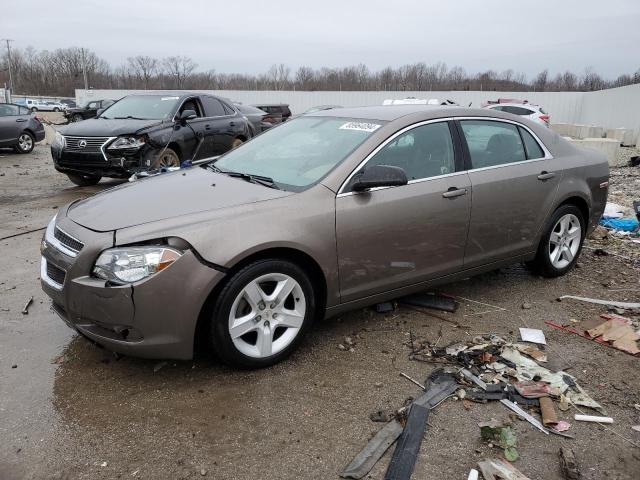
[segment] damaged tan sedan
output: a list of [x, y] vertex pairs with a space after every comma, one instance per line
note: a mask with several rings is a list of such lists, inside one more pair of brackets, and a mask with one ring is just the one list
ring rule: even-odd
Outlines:
[[200, 344], [227, 363], [242, 368], [266, 367], [283, 359], [297, 347], [313, 321], [517, 262], [524, 262], [545, 277], [562, 275], [574, 266], [586, 234], [596, 226], [606, 203], [609, 166], [600, 154], [575, 148], [550, 130], [518, 117], [494, 111], [457, 108], [405, 105], [335, 109], [300, 117], [271, 130], [219, 158], [202, 165], [126, 184], [63, 208], [49, 224], [42, 243], [42, 285], [57, 312], [68, 325], [90, 339], [114, 351], [139, 357], [189, 359]]

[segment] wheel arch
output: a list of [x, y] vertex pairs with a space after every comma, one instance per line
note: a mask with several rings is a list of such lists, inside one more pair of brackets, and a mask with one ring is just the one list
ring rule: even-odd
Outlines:
[[586, 198], [579, 194], [573, 194], [568, 196], [558, 203], [554, 211], [561, 207], [565, 205], [573, 205], [577, 207], [582, 213], [585, 224], [585, 230], [588, 226], [590, 217], [590, 213], [591, 209], [589, 203]]
[[316, 320], [323, 318], [327, 302], [327, 280], [318, 262], [310, 255], [299, 249], [288, 247], [269, 247], [252, 253], [242, 258], [226, 271], [225, 278], [214, 287], [207, 297], [199, 313], [194, 334], [194, 353], [202, 351], [206, 344], [210, 316], [217, 298], [220, 292], [234, 274], [246, 266], [256, 261], [268, 259], [274, 259], [291, 261], [305, 270], [310, 276], [311, 282], [314, 288], [318, 302], [317, 309], [318, 314]]
[[183, 158], [182, 154], [182, 150], [177, 142], [170, 142], [167, 146], [167, 148], [169, 148], [173, 150], [178, 156], [178, 157], [181, 162]]

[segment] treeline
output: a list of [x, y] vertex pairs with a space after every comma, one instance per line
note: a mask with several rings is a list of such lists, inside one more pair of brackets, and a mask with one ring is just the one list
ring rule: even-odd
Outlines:
[[[579, 74], [568, 71], [552, 75], [546, 69], [530, 80], [524, 74], [509, 70], [498, 72], [491, 70], [473, 74], [458, 66], [451, 68], [441, 62], [430, 65], [421, 62], [396, 68], [388, 67], [379, 71], [371, 71], [363, 64], [348, 67], [316, 69], [304, 66], [294, 71], [284, 64], [273, 65], [267, 72], [255, 75], [247, 74], [219, 73], [214, 70], [198, 71], [198, 66], [191, 58], [184, 56], [169, 56], [161, 59], [147, 56], [130, 57], [122, 66], [114, 67], [88, 49], [74, 47], [50, 51], [28, 48], [11, 50], [11, 59], [14, 93], [35, 95], [74, 96], [76, 88], [84, 88], [85, 78], [89, 88], [104, 89], [282, 90], [329, 91], [406, 91], [453, 90], [520, 91], [591, 91], [640, 83], [640, 68], [634, 74], [623, 74], [614, 80], [606, 80], [590, 68]], [[6, 50], [0, 58], [0, 85], [9, 81], [9, 58]]]

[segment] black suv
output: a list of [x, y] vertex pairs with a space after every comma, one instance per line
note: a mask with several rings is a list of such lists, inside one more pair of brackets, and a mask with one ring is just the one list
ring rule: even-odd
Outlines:
[[251, 105], [272, 115], [281, 115], [283, 122], [289, 119], [292, 115], [291, 111], [288, 104], [259, 104]]
[[97, 116], [97, 111], [101, 109], [105, 109], [114, 103], [114, 100], [104, 99], [106, 100], [101, 100], [89, 101], [84, 107], [79, 107], [67, 108], [64, 112], [65, 118], [70, 122], [76, 122], [90, 118], [93, 118]]
[[184, 161], [196, 161], [220, 155], [237, 146], [252, 137], [246, 118], [227, 102], [211, 95], [189, 94], [171, 92], [166, 94], [141, 94], [126, 96], [103, 111], [99, 110], [96, 118], [61, 127], [51, 147], [55, 168], [68, 176], [73, 183], [83, 186], [97, 184], [102, 177], [127, 178], [136, 173], [155, 170], [165, 167], [180, 167]]

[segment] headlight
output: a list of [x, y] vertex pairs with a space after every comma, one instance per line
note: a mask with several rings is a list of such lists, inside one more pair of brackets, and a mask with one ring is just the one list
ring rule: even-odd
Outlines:
[[145, 139], [142, 137], [128, 136], [123, 137], [119, 137], [106, 148], [110, 150], [113, 149], [137, 149], [141, 147], [145, 144]]
[[182, 253], [172, 248], [157, 246], [141, 246], [139, 247], [128, 247], [108, 249], [102, 252], [94, 265], [93, 274], [100, 278], [118, 283], [132, 283], [155, 274], [168, 267], [180, 257]]
[[56, 132], [54, 141], [54, 145], [56, 145], [60, 147], [60, 148], [64, 148], [66, 144], [66, 142], [65, 138], [60, 132]]

